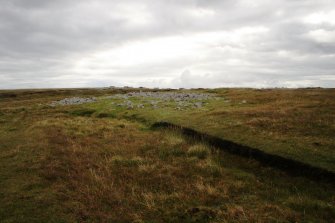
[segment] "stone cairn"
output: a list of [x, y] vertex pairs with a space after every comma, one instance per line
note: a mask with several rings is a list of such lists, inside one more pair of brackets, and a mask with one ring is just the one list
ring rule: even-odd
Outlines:
[[[145, 106], [149, 106], [154, 109], [166, 106], [166, 103], [172, 103], [176, 106], [175, 109], [178, 110], [182, 110], [188, 108], [193, 108], [198, 109], [202, 108], [207, 100], [214, 98], [213, 95], [200, 93], [190, 93], [168, 92], [145, 92], [139, 91], [141, 92], [132, 92], [125, 94], [118, 94], [105, 97], [111, 99], [120, 99], [125, 100], [121, 103], [115, 105], [117, 106], [129, 108], [127, 109], [144, 108]], [[130, 99], [133, 98], [138, 98], [144, 100], [149, 105], [139, 104], [134, 104]]]

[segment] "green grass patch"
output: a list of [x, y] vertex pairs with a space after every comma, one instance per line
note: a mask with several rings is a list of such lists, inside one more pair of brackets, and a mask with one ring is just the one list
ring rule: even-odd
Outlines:
[[84, 116], [88, 117], [95, 113], [97, 111], [93, 109], [86, 109], [82, 108], [84, 109], [79, 109], [71, 111], [68, 113], [74, 116]]
[[160, 148], [159, 151], [159, 155], [160, 159], [165, 160], [171, 157], [180, 157], [185, 155], [185, 151], [182, 148], [178, 147], [170, 147], [166, 148]]
[[99, 113], [95, 116], [98, 118], [116, 118], [117, 116], [115, 114], [111, 113], [106, 113], [102, 112], [100, 113]]

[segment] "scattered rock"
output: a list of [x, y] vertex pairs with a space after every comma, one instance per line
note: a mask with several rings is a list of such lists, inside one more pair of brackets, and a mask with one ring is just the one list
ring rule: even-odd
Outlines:
[[194, 103], [194, 106], [197, 108], [201, 108], [203, 105], [203, 103], [201, 102], [198, 102]]
[[170, 92], [146, 91], [144, 92], [141, 91], [137, 92], [131, 92], [124, 94], [118, 94], [110, 96], [104, 97], [107, 99], [122, 99], [126, 100], [122, 103], [116, 105], [129, 108], [127, 109], [140, 108], [144, 108], [144, 104], [137, 104], [137, 105], [130, 101], [132, 98], [136, 98], [147, 103], [154, 109], [161, 107], [166, 107], [170, 104], [166, 104], [168, 103], [175, 102], [176, 104], [175, 110], [181, 110], [184, 108], [194, 108], [198, 109], [203, 107], [205, 103], [204, 101], [211, 99], [216, 99], [215, 95], [211, 94], [200, 93]]
[[213, 98], [213, 95], [201, 93], [188, 93], [168, 92], [145, 92], [139, 91], [141, 92], [132, 92], [125, 94], [118, 94], [111, 96], [105, 97], [108, 98], [122, 98], [127, 99], [130, 97], [153, 98], [163, 100], [179, 101], [200, 100], [207, 100]]
[[50, 104], [51, 106], [64, 105], [75, 105], [80, 104], [89, 103], [97, 101], [97, 99], [93, 97], [89, 98], [71, 97], [73, 98], [66, 98], [58, 101], [54, 101]]

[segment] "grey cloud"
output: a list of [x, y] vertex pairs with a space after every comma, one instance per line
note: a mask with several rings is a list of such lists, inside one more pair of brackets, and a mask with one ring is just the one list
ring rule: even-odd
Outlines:
[[[297, 1], [287, 0], [274, 1], [258, 0], [203, 0], [181, 1], [176, 0], [166, 1], [149, 0], [133, 1], [129, 0], [121, 1], [93, 0], [72, 1], [68, 0], [49, 1], [39, 0], [0, 0], [0, 88], [54, 87], [77, 86], [100, 86], [105, 78], [107, 83], [131, 83], [135, 85], [153, 85], [187, 87], [202, 85], [211, 86], [291, 86], [317, 85], [331, 87], [335, 87], [334, 75], [335, 67], [334, 59], [335, 49], [335, 42], [319, 42], [307, 36], [310, 31], [322, 29], [334, 32], [335, 28], [332, 24], [308, 24], [302, 20], [314, 12], [335, 10], [335, 2], [328, 0], [301, 0]], [[82, 58], [94, 57], [97, 52], [116, 49], [135, 41], [142, 42], [154, 39], [172, 36], [190, 36], [204, 33], [225, 31], [229, 33], [244, 27], [264, 27], [269, 30], [262, 35], [243, 34], [242, 38], [252, 38], [244, 43], [236, 43], [219, 40], [204, 50], [194, 53], [207, 54], [200, 59], [184, 56], [161, 62], [151, 62], [124, 67], [114, 64], [104, 68], [104, 64], [91, 64], [86, 72], [78, 72], [74, 68]], [[186, 70], [190, 70], [187, 74], [180, 75]], [[107, 70], [101, 75], [102, 68]]]

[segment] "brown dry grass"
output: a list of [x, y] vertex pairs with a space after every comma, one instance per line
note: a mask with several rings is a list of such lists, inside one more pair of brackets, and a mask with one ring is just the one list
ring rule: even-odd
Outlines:
[[1, 102], [0, 133], [0, 218], [8, 222], [305, 222], [331, 222], [335, 217], [335, 192], [331, 185], [323, 184], [289, 176], [279, 171], [265, 167], [254, 161], [230, 155], [183, 138], [178, 133], [150, 130], [145, 125], [121, 119], [74, 116], [71, 112], [82, 106], [51, 108], [37, 104], [48, 102], [53, 96], [44, 97], [13, 101], [7, 99]]
[[218, 159], [218, 153], [203, 145], [193, 145], [175, 133], [140, 130], [144, 126], [124, 121], [77, 117], [73, 118], [65, 118], [61, 119], [50, 119], [35, 123], [33, 129], [47, 139], [45, 146], [51, 149], [50, 153], [43, 163], [42, 174], [52, 182], [52, 187], [57, 193], [62, 202], [65, 209], [75, 214], [75, 218], [81, 221], [114, 222], [128, 222], [132, 221], [143, 222], [181, 222], [234, 221], [238, 222], [249, 221], [267, 222], [278, 218], [284, 221], [297, 221], [303, 219], [302, 213], [285, 205], [262, 198], [260, 191], [265, 188], [272, 190], [281, 190], [276, 186], [270, 189], [268, 183], [262, 183], [252, 174], [228, 168], [223, 168], [221, 164], [226, 159]]

